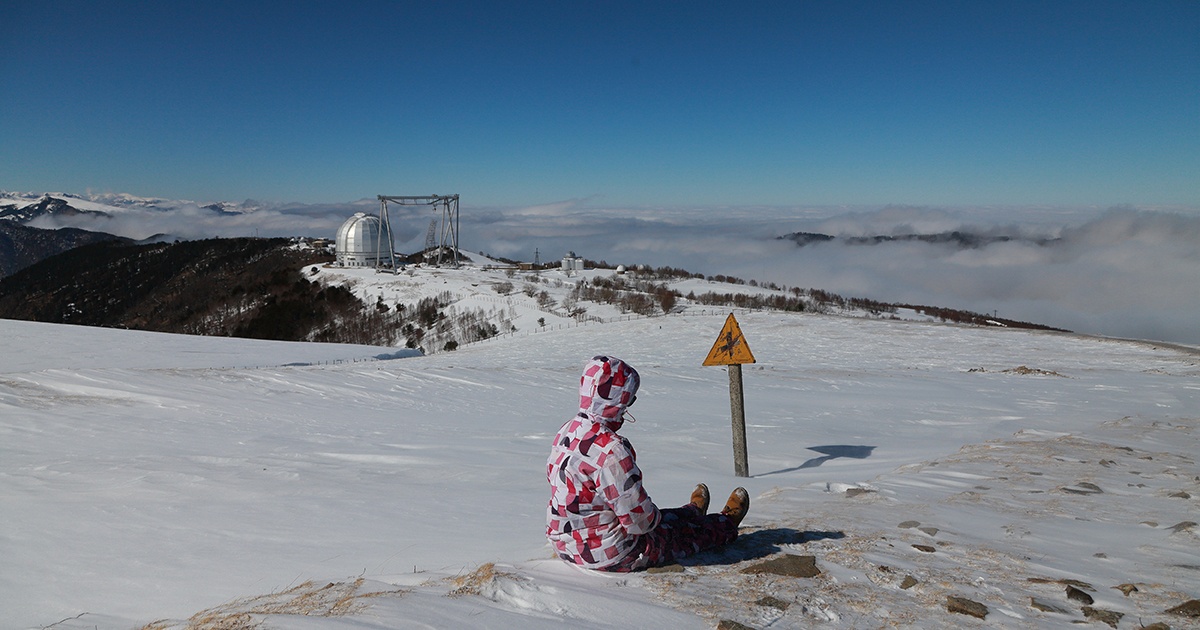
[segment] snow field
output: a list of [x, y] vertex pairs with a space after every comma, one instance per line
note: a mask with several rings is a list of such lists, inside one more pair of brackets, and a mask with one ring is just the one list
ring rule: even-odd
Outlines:
[[[1200, 488], [1196, 426], [1200, 411], [1197, 355], [1164, 346], [1055, 334], [802, 314], [738, 313], [738, 319], [758, 362], [745, 367], [750, 479], [733, 477], [726, 372], [699, 366], [724, 322], [720, 316], [646, 318], [496, 339], [429, 356], [378, 362], [396, 349], [215, 339], [0, 321], [4, 360], [0, 377], [0, 626], [78, 628], [181, 627], [197, 611], [242, 612], [272, 628], [409, 627], [541, 627], [569, 620], [574, 627], [712, 627], [724, 617], [757, 627], [1058, 627], [1082, 618], [1079, 605], [1062, 596], [1064, 578], [1089, 584], [1096, 606], [1145, 621], [1168, 620], [1160, 611], [1200, 594], [1195, 522]], [[643, 374], [643, 389], [624, 432], [635, 445], [650, 493], [662, 507], [683, 504], [695, 482], [707, 482], [717, 500], [738, 484], [749, 488], [753, 505], [738, 543], [688, 561], [680, 574], [591, 575], [553, 560], [543, 537], [548, 439], [575, 410], [579, 368], [598, 352], [623, 357]], [[376, 591], [348, 616], [249, 613], [257, 604], [309, 581], [316, 593], [332, 582], [341, 594]], [[822, 575], [808, 579], [742, 574], [740, 568], [783, 553], [815, 555]], [[950, 594], [977, 600], [992, 610], [984, 622], [945, 611]], [[463, 592], [461, 582], [491, 563], [493, 570]], [[1033, 596], [1064, 609], [1060, 614], [1031, 608]], [[1137, 584], [1128, 597], [1112, 587]]]

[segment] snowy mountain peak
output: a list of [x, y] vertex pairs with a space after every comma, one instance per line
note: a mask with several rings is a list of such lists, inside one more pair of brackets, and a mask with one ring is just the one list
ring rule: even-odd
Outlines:
[[119, 207], [144, 207], [155, 208], [170, 207], [189, 202], [183, 201], [172, 201], [164, 198], [154, 197], [141, 197], [126, 193], [105, 193], [101, 194], [88, 195], [87, 199], [94, 202]]
[[110, 218], [111, 214], [100, 208], [95, 204], [72, 198], [65, 195], [56, 195], [47, 193], [36, 200], [26, 203], [9, 203], [8, 199], [0, 198], [0, 220], [14, 221], [24, 224], [42, 217], [68, 217], [89, 214]]
[[264, 209], [264, 204], [253, 199], [240, 202], [218, 201], [202, 205], [190, 200], [174, 200], [158, 197], [145, 197], [124, 193], [80, 194], [56, 192], [17, 192], [0, 190], [0, 218], [26, 223], [45, 214], [67, 216], [80, 213], [96, 213], [111, 217], [126, 213], [147, 210], [162, 212], [192, 208], [199, 208], [222, 214], [245, 214]]

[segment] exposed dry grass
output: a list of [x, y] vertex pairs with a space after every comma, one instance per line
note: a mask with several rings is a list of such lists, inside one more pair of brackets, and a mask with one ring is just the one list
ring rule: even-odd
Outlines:
[[236, 600], [195, 614], [182, 626], [163, 620], [146, 625], [139, 630], [166, 630], [170, 628], [180, 628], [184, 630], [253, 630], [263, 623], [262, 615], [298, 615], [328, 617], [352, 614], [365, 607], [365, 599], [391, 594], [403, 594], [404, 590], [360, 593], [364, 580], [360, 578], [352, 582], [329, 583], [323, 586], [319, 586], [309, 581], [287, 590], [272, 594]]
[[1055, 371], [1045, 370], [1038, 368], [1032, 368], [1022, 365], [1015, 368], [1003, 370], [1003, 373], [1013, 373], [1023, 375], [1042, 375], [1063, 377], [1065, 376]]
[[452, 582], [455, 587], [446, 596], [455, 597], [467, 595], [479, 595], [483, 587], [499, 577], [506, 577], [517, 579], [515, 575], [507, 573], [496, 571], [494, 563], [485, 563], [471, 573], [453, 578]]

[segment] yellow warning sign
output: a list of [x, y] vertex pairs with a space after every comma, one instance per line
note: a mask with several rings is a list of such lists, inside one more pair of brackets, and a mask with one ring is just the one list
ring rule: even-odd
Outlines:
[[720, 334], [702, 365], [707, 366], [755, 363], [755, 359], [732, 312], [728, 317]]

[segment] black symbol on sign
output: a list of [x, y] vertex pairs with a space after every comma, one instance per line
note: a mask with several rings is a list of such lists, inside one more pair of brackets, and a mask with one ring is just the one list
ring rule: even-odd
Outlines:
[[719, 351], [731, 357], [732, 357], [735, 349], [742, 343], [742, 339], [740, 336], [734, 337], [732, 331], [727, 331], [725, 335], [724, 334], [725, 343], [719, 347]]

